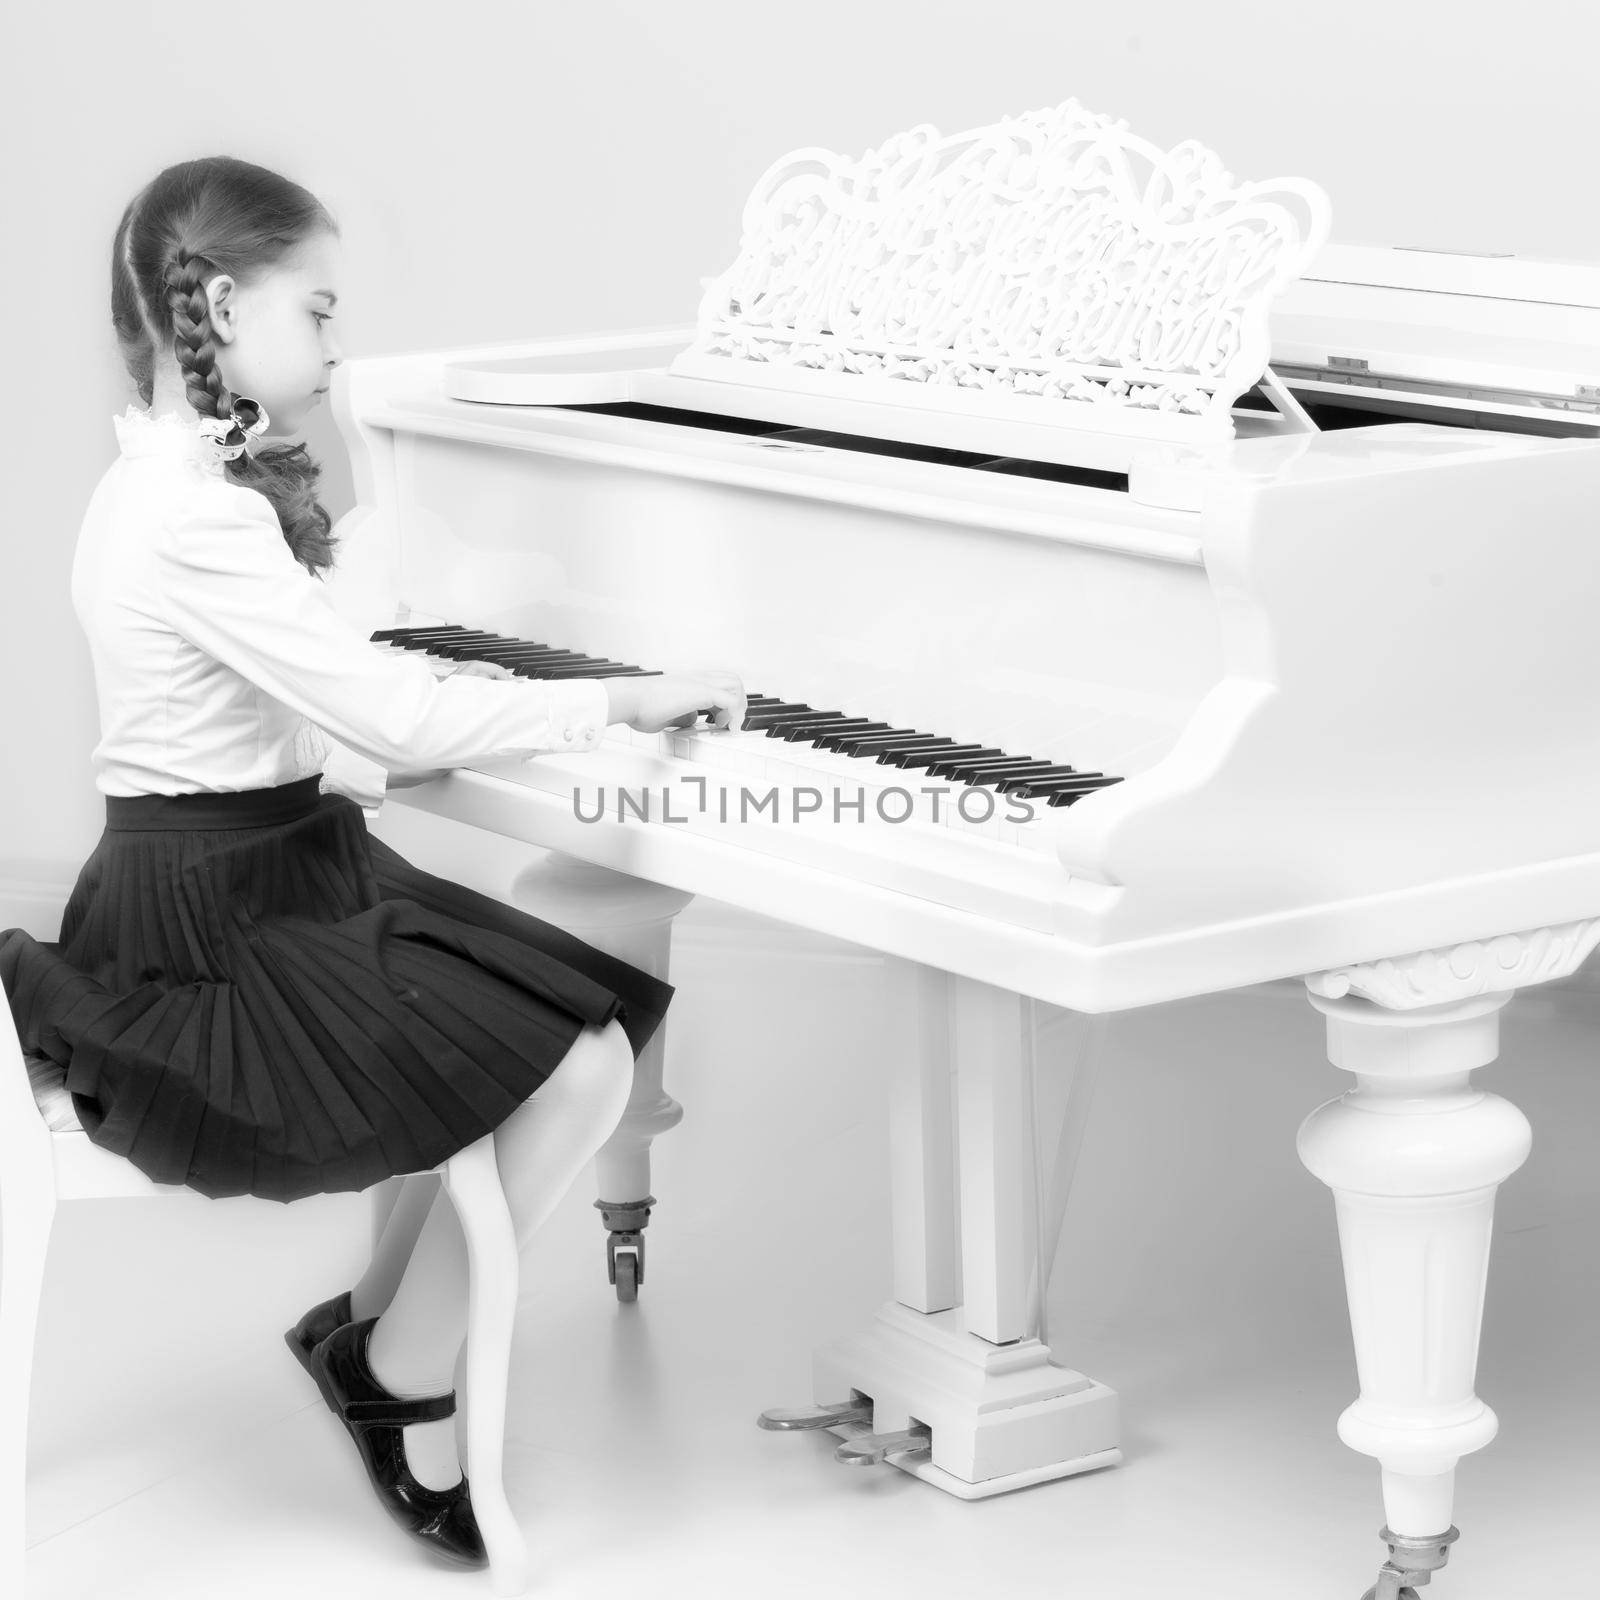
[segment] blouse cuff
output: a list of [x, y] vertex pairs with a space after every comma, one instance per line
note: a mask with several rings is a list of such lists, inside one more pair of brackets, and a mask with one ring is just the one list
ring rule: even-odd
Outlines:
[[607, 724], [610, 700], [603, 683], [595, 679], [573, 679], [559, 686], [566, 693], [556, 699], [551, 715], [552, 748], [561, 751], [591, 750], [599, 744]]
[[322, 780], [318, 791], [342, 794], [359, 804], [369, 820], [376, 818], [387, 793], [388, 771], [384, 766], [359, 754], [330, 736], [328, 753], [322, 764]]

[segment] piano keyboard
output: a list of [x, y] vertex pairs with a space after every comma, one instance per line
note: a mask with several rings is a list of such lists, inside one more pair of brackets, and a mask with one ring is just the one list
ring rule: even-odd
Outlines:
[[[884, 791], [911, 791], [916, 804], [907, 826], [943, 827], [1004, 845], [1051, 849], [1049, 830], [1036, 825], [1042, 816], [1122, 779], [1097, 771], [1082, 771], [1053, 758], [1013, 753], [993, 743], [894, 725], [870, 715], [813, 706], [792, 697], [749, 691], [741, 730], [700, 727], [646, 734], [623, 726], [602, 741], [688, 761], [770, 786], [813, 786], [829, 796], [843, 794], [852, 808], [859, 797], [868, 815], [899, 817], [907, 803], [897, 794], [876, 812]], [[660, 670], [591, 656], [576, 649], [448, 624], [380, 629], [371, 634], [372, 643], [450, 661], [478, 660], [499, 663], [518, 676], [539, 679], [661, 675]], [[944, 785], [935, 809], [919, 790], [922, 785]], [[982, 805], [963, 799], [963, 789], [990, 796]], [[1032, 814], [1027, 820], [1014, 820], [1024, 808]]]

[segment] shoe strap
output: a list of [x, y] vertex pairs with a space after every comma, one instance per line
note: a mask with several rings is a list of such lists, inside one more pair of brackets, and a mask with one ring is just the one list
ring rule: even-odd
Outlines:
[[409, 1400], [394, 1398], [375, 1400], [356, 1400], [345, 1403], [341, 1408], [344, 1420], [365, 1426], [381, 1425], [402, 1426], [423, 1422], [442, 1420], [455, 1414], [456, 1396], [453, 1390], [445, 1395]]

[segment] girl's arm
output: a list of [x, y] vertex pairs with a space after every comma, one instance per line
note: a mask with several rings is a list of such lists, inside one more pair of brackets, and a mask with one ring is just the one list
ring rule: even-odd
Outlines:
[[[692, 726], [698, 711], [714, 709], [717, 725], [738, 729], [742, 723], [746, 700], [739, 678], [732, 673], [713, 671], [694, 674], [662, 674], [644, 678], [622, 677], [592, 680], [604, 687], [607, 697], [606, 723], [624, 722], [643, 731], [659, 731], [668, 726]], [[388, 773], [387, 789], [407, 788], [442, 777], [450, 767]], [[460, 674], [476, 668], [475, 676], [514, 676], [495, 663], [469, 662], [459, 669]]]
[[163, 527], [157, 550], [161, 602], [166, 620], [183, 638], [300, 713], [358, 754], [389, 769], [445, 768], [495, 756], [594, 748], [612, 711], [607, 689], [595, 679], [493, 681], [466, 672], [439, 680], [422, 659], [378, 649], [332, 605], [321, 584], [293, 559], [271, 503], [253, 489], [218, 481]]

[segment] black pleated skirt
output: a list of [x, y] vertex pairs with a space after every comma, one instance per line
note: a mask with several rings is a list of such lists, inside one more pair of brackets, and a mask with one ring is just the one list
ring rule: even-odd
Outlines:
[[585, 1025], [619, 1019], [636, 1058], [664, 1018], [673, 986], [532, 915], [416, 868], [368, 832], [362, 809], [344, 795], [318, 793], [319, 775], [259, 791], [106, 798], [107, 828], [77, 878], [56, 943], [39, 942], [20, 929], [0, 931], [0, 974], [25, 1052], [58, 1062], [88, 1138], [129, 1159], [149, 1177], [216, 1197], [249, 1194], [287, 1202], [313, 1193], [361, 1190], [391, 1175], [430, 1169], [495, 1128], [553, 1073]]

